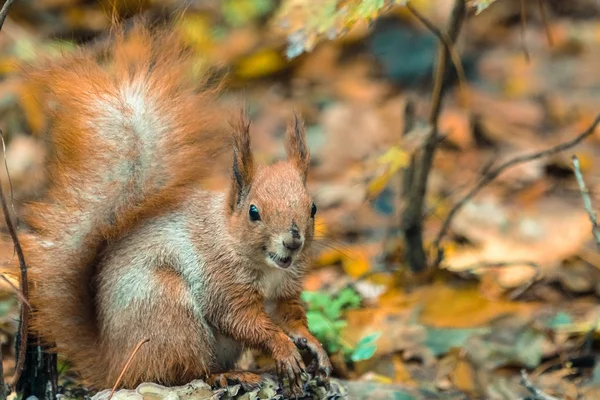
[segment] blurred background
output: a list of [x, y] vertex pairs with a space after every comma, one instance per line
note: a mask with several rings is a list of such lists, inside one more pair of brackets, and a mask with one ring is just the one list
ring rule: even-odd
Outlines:
[[[0, 124], [6, 143], [5, 159], [12, 183], [13, 208], [17, 216], [22, 204], [42, 194], [45, 186], [46, 120], [36, 89], [23, 80], [21, 68], [47, 57], [59, 57], [82, 45], [100, 49], [105, 43], [112, 16], [126, 23], [136, 16], [172, 23], [192, 50], [200, 72], [211, 73], [224, 84], [223, 106], [247, 103], [252, 121], [252, 140], [258, 160], [269, 163], [284, 156], [282, 137], [294, 109], [304, 117], [313, 161], [308, 184], [318, 206], [314, 264], [305, 286], [309, 325], [333, 358], [335, 377], [356, 383], [355, 390], [383, 398], [462, 398], [517, 399], [529, 394], [518, 373], [524, 367], [536, 389], [563, 399], [600, 398], [600, 364], [596, 364], [600, 285], [600, 258], [570, 159], [576, 153], [593, 203], [600, 208], [600, 131], [568, 151], [511, 167], [463, 205], [442, 242], [445, 258], [425, 273], [409, 268], [403, 227], [411, 160], [419, 159], [428, 125], [439, 40], [405, 5], [381, 0], [206, 0], [202, 1], [114, 0], [16, 0], [0, 33]], [[481, 0], [467, 2], [467, 13], [443, 82], [446, 92], [438, 123], [439, 136], [422, 210], [424, 248], [430, 263], [435, 257], [432, 244], [453, 206], [492, 169], [516, 155], [539, 151], [573, 139], [591, 125], [600, 108], [600, 2], [596, 0]], [[0, 323], [5, 376], [14, 371], [14, 345], [18, 304], [10, 285], [1, 282]], [[455, 0], [411, 0], [412, 9], [444, 33]], [[215, 190], [225, 187], [230, 157], [215, 166], [214, 179], [206, 184]], [[0, 263], [14, 257], [11, 241], [0, 242]], [[75, 383], [66, 363], [61, 362], [62, 384]], [[260, 363], [259, 356], [247, 355], [244, 367]], [[10, 190], [5, 168], [0, 168], [3, 188]]]

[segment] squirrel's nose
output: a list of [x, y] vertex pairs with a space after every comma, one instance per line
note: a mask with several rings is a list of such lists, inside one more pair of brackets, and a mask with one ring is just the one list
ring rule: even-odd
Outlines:
[[294, 251], [298, 249], [302, 245], [302, 241], [301, 239], [293, 238], [283, 239], [283, 244], [285, 248], [291, 251]]

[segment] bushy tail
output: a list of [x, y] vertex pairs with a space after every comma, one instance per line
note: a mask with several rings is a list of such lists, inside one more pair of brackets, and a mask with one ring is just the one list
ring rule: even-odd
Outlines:
[[222, 130], [211, 129], [219, 116], [211, 110], [215, 93], [201, 88], [205, 83], [195, 81], [191, 74], [192, 63], [175, 34], [152, 32], [138, 24], [130, 33], [118, 32], [103, 57], [82, 53], [59, 60], [29, 74], [34, 83], [45, 86], [54, 106], [49, 133], [53, 154], [49, 166], [49, 189], [44, 201], [28, 205], [25, 218], [33, 232], [21, 238], [32, 281], [31, 301], [35, 309], [33, 327], [46, 341], [55, 343], [58, 351], [73, 361], [90, 382], [104, 384], [106, 365], [98, 349], [98, 331], [95, 318], [93, 277], [98, 254], [106, 244], [130, 230], [136, 222], [176, 204], [185, 196], [185, 190], [204, 175], [223, 143]]

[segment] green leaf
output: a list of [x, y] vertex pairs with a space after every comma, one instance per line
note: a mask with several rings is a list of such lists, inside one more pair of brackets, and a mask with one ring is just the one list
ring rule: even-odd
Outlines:
[[317, 336], [325, 336], [329, 332], [333, 330], [331, 324], [325, 316], [321, 312], [315, 311], [307, 311], [307, 319], [310, 331], [314, 333]]
[[357, 348], [360, 347], [373, 344], [374, 343], [380, 338], [382, 333], [380, 332], [375, 332], [362, 338], [356, 345]]
[[275, 5], [273, 0], [224, 0], [221, 4], [223, 16], [227, 23], [232, 26], [241, 26], [261, 17], [271, 11]]
[[345, 288], [340, 291], [336, 297], [336, 301], [340, 302], [342, 308], [347, 307], [358, 307], [361, 302], [361, 298], [358, 292], [351, 288]]
[[551, 329], [555, 329], [560, 327], [562, 326], [569, 325], [573, 323], [573, 318], [572, 320], [571, 316], [564, 312], [561, 311], [556, 314], [548, 324]]
[[359, 307], [361, 300], [360, 296], [353, 288], [345, 288], [340, 291], [324, 311], [325, 311], [329, 318], [333, 319], [337, 319], [341, 317], [341, 312], [343, 309]]
[[374, 345], [366, 345], [368, 346], [364, 346], [356, 348], [353, 352], [351, 356], [351, 360], [355, 362], [363, 360], [367, 360], [373, 356], [378, 346]]
[[328, 308], [332, 301], [331, 296], [325, 293], [319, 292], [310, 292], [306, 291], [301, 294], [301, 298], [307, 303], [309, 310], [324, 310]]
[[336, 320], [338, 321], [334, 321], [333, 324], [336, 330], [339, 332], [348, 325], [346, 320]]
[[490, 5], [496, 1], [497, 0], [473, 0], [471, 3], [472, 6], [476, 7], [476, 15], [480, 14], [482, 12], [487, 9]]

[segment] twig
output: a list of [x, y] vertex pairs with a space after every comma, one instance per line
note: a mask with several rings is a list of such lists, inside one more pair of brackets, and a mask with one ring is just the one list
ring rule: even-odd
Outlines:
[[423, 14], [409, 2], [407, 2], [406, 7], [429, 31], [437, 37], [440, 42], [444, 45], [450, 56], [454, 67], [457, 73], [459, 82], [459, 86], [462, 93], [466, 95], [466, 83], [467, 81], [466, 76], [460, 57], [454, 48], [452, 40], [445, 33], [440, 30]]
[[539, 389], [535, 387], [528, 377], [525, 369], [522, 369], [520, 375], [521, 373], [521, 379], [520, 381], [521, 385], [525, 387], [534, 397], [532, 398], [535, 400], [560, 400], [553, 396], [546, 394]]
[[544, 0], [538, 0], [538, 2], [540, 13], [541, 18], [544, 29], [548, 43], [548, 44], [551, 48], [554, 45], [552, 36], [549, 27], [548, 20], [544, 3]]
[[[444, 41], [440, 40], [438, 51], [437, 64], [434, 76], [434, 86], [432, 92], [432, 101], [429, 119], [431, 131], [425, 142], [423, 152], [419, 160], [410, 166], [414, 171], [415, 175], [407, 198], [408, 204], [403, 213], [402, 218], [405, 247], [408, 250], [405, 257], [410, 269], [415, 272], [421, 272], [427, 268], [427, 260], [423, 243], [423, 212], [428, 179], [436, 149], [439, 143], [438, 138], [438, 122], [445, 89], [445, 73], [449, 65], [448, 60], [450, 53]], [[466, 14], [465, 0], [455, 0], [446, 35], [447, 39], [447, 44], [452, 45], [456, 41]]]
[[503, 171], [516, 165], [556, 154], [569, 149], [575, 146], [593, 133], [600, 122], [600, 115], [598, 115], [592, 124], [586, 130], [570, 141], [564, 142], [545, 150], [516, 157], [488, 171], [488, 173], [480, 178], [479, 182], [450, 210], [436, 238], [433, 243], [433, 248], [437, 251], [437, 255], [434, 266], [438, 267], [443, 258], [443, 252], [440, 245], [446, 235], [452, 221], [459, 210], [486, 186], [499, 176]]
[[122, 378], [127, 370], [133, 359], [143, 344], [144, 344], [150, 341], [150, 339], [146, 338], [148, 339], [144, 339], [137, 344], [132, 353], [127, 361], [115, 383], [107, 400], [111, 400], [111, 399], [119, 385]]
[[[6, 224], [12, 240], [19, 260], [20, 272], [20, 292], [26, 301], [28, 298], [28, 291], [27, 268], [24, 255], [17, 235], [15, 227], [11, 219], [9, 210], [2, 186], [0, 183], [0, 201]], [[27, 346], [29, 309], [26, 305], [29, 301], [22, 303], [19, 325], [19, 331], [20, 341], [18, 347], [18, 357], [16, 363], [12, 384], [15, 386], [19, 379], [23, 369], [25, 361], [25, 355]], [[3, 133], [0, 129], [0, 138], [4, 146], [4, 138]], [[6, 3], [0, 12], [0, 19], [5, 11]], [[4, 20], [2, 18], [0, 22]]]
[[510, 295], [510, 299], [515, 299], [520, 296], [536, 282], [540, 274], [540, 267], [537, 263], [530, 261], [526, 261], [514, 260], [516, 261], [496, 262], [480, 262], [468, 266], [457, 268], [461, 272], [467, 272], [473, 274], [476, 270], [489, 268], [506, 267], [510, 267], [524, 265], [531, 267], [534, 271], [534, 275], [526, 282], [515, 289]]
[[4, 22], [8, 14], [9, 9], [13, 3], [15, 1], [13, 0], [6, 0], [0, 11], [0, 29], [1, 31]]
[[27, 305], [31, 311], [31, 305], [18, 288], [4, 275], [0, 275], [0, 278], [4, 280], [13, 290], [21, 302]]
[[600, 227], [598, 224], [596, 212], [593, 207], [589, 191], [586, 186], [583, 177], [580, 167], [579, 160], [576, 155], [572, 155], [572, 161], [574, 168], [574, 173], [582, 196], [584, 204], [585, 209], [589, 216], [592, 226], [592, 232], [598, 249], [600, 252]]
[[521, 27], [520, 31], [521, 37], [521, 45], [523, 53], [527, 62], [530, 63], [530, 57], [526, 41], [526, 32], [527, 22], [526, 9], [525, 0], [520, 0], [521, 10], [520, 14], [521, 18]]
[[[21, 290], [17, 290], [24, 300], [21, 309], [21, 317], [19, 323], [20, 338], [19, 349], [19, 356], [16, 363], [13, 381], [13, 386], [17, 382], [22, 371], [25, 359], [25, 353], [27, 345], [28, 308], [24, 304], [29, 305], [27, 298], [28, 291], [27, 288], [27, 277], [26, 266], [23, 254], [14, 227], [11, 222], [5, 197], [0, 182], [0, 198], [5, 219], [15, 246], [19, 258], [21, 273]], [[1, 30], [10, 8], [15, 0], [6, 0], [0, 11], [0, 30]], [[0, 381], [0, 399], [6, 399], [6, 392], [3, 375], [3, 370], [0, 370], [0, 374], [2, 377]], [[4, 147], [4, 141], [1, 129], [0, 134], [2, 137], [2, 142]], [[3, 360], [0, 352], [0, 365]], [[12, 196], [12, 182], [11, 185], [11, 198]]]

